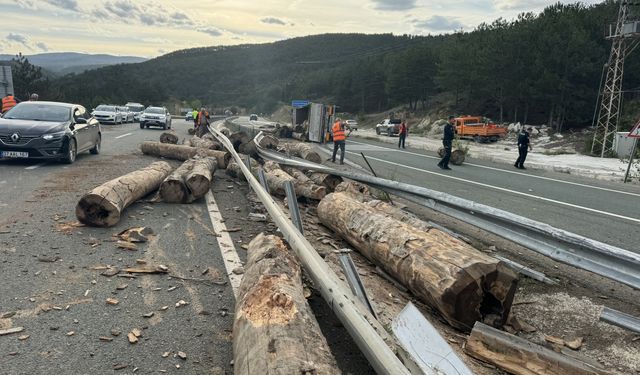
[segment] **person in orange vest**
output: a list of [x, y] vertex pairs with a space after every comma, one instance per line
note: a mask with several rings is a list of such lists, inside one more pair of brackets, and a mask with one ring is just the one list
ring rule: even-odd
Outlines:
[[337, 118], [332, 127], [332, 130], [334, 146], [332, 157], [332, 162], [336, 163], [335, 162], [338, 148], [340, 148], [341, 152], [340, 160], [340, 164], [344, 164], [345, 148], [345, 142], [346, 138], [345, 129], [344, 123], [342, 122], [340, 118]]
[[209, 114], [204, 107], [202, 107], [195, 120], [195, 131], [198, 136], [200, 136], [204, 135], [207, 130], [205, 126], [209, 125]]
[[21, 101], [14, 97], [12, 93], [8, 93], [3, 99], [2, 97], [2, 108], [1, 112], [4, 114], [5, 113], [12, 108], [18, 103]]
[[398, 148], [405, 148], [405, 140], [408, 134], [408, 127], [406, 123], [406, 121], [402, 121], [399, 128], [399, 139]]

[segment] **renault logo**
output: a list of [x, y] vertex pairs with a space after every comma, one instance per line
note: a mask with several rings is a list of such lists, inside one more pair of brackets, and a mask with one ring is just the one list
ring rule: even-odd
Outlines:
[[14, 142], [18, 142], [19, 138], [20, 140], [20, 135], [17, 133], [15, 133], [11, 135], [11, 140]]

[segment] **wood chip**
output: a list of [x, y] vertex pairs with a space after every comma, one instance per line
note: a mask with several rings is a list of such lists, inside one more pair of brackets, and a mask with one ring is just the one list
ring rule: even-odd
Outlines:
[[130, 332], [127, 336], [128, 340], [131, 344], [134, 344], [138, 342], [138, 338], [134, 334]]
[[139, 264], [143, 265], [148, 263], [147, 262], [147, 261], [143, 259], [136, 259], [136, 263]]
[[123, 290], [127, 288], [128, 286], [128, 284], [121, 284], [117, 286], [116, 289], [119, 290]]
[[142, 273], [149, 274], [168, 273], [168, 270], [169, 271], [167, 267], [162, 265], [159, 265], [155, 267], [143, 268], [128, 268], [124, 270], [125, 272], [132, 273]]
[[119, 370], [124, 369], [128, 367], [128, 364], [114, 364], [113, 367], [114, 370]]
[[158, 310], [165, 311], [170, 307], [168, 306], [164, 306], [162, 307]]
[[75, 335], [75, 332], [73, 331], [68, 332], [66, 334], [67, 336], [71, 336]]
[[41, 262], [46, 262], [51, 263], [55, 262], [61, 258], [57, 256], [40, 256], [36, 259]]
[[545, 340], [550, 343], [555, 344], [562, 346], [564, 346], [565, 343], [563, 339], [561, 338], [556, 337], [548, 335], [545, 335]]
[[138, 250], [138, 246], [131, 242], [123, 241], [120, 240], [116, 242], [116, 246], [119, 248], [127, 250], [136, 251]]
[[103, 336], [99, 337], [99, 339], [100, 341], [109, 342], [113, 341], [113, 338], [105, 336]]
[[3, 329], [5, 330], [0, 330], [0, 336], [2, 336], [17, 333], [24, 331], [24, 328], [22, 327], [13, 327], [15, 328]]
[[145, 318], [149, 318], [153, 317], [155, 313], [153, 312], [151, 312], [149, 313], [141, 315]]
[[171, 353], [169, 352], [164, 352], [162, 355], [163, 358], [165, 358], [169, 357]]
[[136, 328], [135, 328], [130, 332], [137, 337], [141, 337], [142, 335], [142, 331], [140, 329]]
[[106, 271], [99, 273], [102, 275], [107, 277], [111, 277], [116, 275], [120, 272], [118, 268], [114, 267], [110, 267], [105, 270]]
[[119, 301], [117, 299], [111, 298], [107, 298], [106, 303], [110, 305], [115, 305], [119, 304]]
[[23, 341], [29, 338], [31, 336], [29, 335], [21, 335], [23, 336], [19, 336], [18, 339], [19, 340]]
[[119, 233], [118, 232], [118, 237], [122, 240], [128, 242], [148, 242], [149, 236], [154, 234], [153, 230], [147, 227], [133, 227], [135, 228], [130, 228]]
[[189, 303], [183, 300], [181, 300], [179, 301], [175, 304], [176, 309], [177, 308], [190, 304]]
[[580, 349], [583, 343], [583, 337], [579, 337], [575, 339], [570, 341], [565, 341], [565, 346], [566, 346], [571, 349], [576, 350]]
[[12, 312], [7, 312], [0, 315], [0, 319], [7, 319], [12, 317], [17, 314], [16, 313], [15, 311], [10, 311]]
[[187, 358], [187, 357], [186, 353], [182, 352], [183, 351], [178, 351], [177, 354], [178, 357], [184, 360], [188, 359]]
[[240, 227], [236, 228], [230, 228], [222, 230], [224, 232], [238, 232], [242, 230], [242, 228], [238, 228]]

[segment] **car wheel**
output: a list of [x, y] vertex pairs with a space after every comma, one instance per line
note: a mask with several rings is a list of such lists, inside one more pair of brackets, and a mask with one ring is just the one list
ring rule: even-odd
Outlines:
[[71, 138], [67, 143], [66, 154], [63, 158], [63, 162], [67, 164], [71, 164], [76, 160], [77, 152], [77, 147], [75, 139]]
[[144, 127], [145, 127], [143, 123], [141, 123], [139, 124], [140, 128], [140, 129], [144, 129]]
[[390, 137], [392, 137], [393, 133], [392, 129], [387, 129], [387, 135]]
[[380, 135], [380, 130], [377, 126], [376, 128], [376, 134], [379, 135]]
[[165, 122], [162, 127], [164, 131], [165, 130], [167, 129], [167, 125]]
[[97, 141], [93, 148], [91, 150], [90, 148], [90, 153], [96, 155], [100, 153], [101, 143], [101, 136], [99, 133]]

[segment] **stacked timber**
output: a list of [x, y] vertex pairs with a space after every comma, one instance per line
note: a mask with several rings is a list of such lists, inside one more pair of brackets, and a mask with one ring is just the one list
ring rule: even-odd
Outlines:
[[179, 140], [179, 139], [175, 132], [171, 131], [169, 132], [164, 132], [161, 134], [159, 139], [161, 143], [177, 144]]
[[107, 182], [83, 196], [78, 203], [75, 210], [78, 220], [86, 225], [102, 227], [108, 227], [116, 225], [119, 221], [123, 210], [132, 203], [139, 199], [156, 190], [173, 169], [167, 162], [159, 161], [152, 164], [145, 168], [130, 173]]
[[234, 374], [341, 374], [316, 320], [304, 296], [301, 278], [300, 266], [279, 237], [260, 234], [249, 243], [244, 276], [238, 291], [233, 332]]
[[277, 163], [268, 160], [263, 166], [270, 192], [280, 195], [286, 195], [285, 184], [287, 181], [291, 181], [294, 185], [295, 192], [297, 197], [304, 197], [315, 200], [321, 200], [326, 194], [326, 189], [322, 186], [317, 185], [310, 181], [300, 181], [283, 171]]
[[280, 147], [290, 154], [301, 158], [318, 164], [322, 162], [322, 160], [320, 156], [317, 152], [313, 151], [313, 147], [305, 143], [299, 142], [293, 143], [288, 143], [280, 145]]
[[476, 321], [486, 321], [496, 325], [502, 325], [508, 316], [516, 290], [517, 276], [501, 262], [478, 251], [469, 245], [434, 228], [425, 231], [395, 218], [385, 211], [385, 207], [374, 208], [360, 201], [348, 193], [332, 193], [323, 198], [317, 208], [318, 216], [323, 224], [338, 234], [372, 262], [394, 277], [424, 302], [437, 309], [452, 326], [465, 331], [470, 331]]
[[328, 174], [319, 172], [308, 172], [308, 177], [315, 183], [326, 188], [328, 192], [333, 192], [339, 184], [343, 182], [342, 177], [335, 175]]
[[168, 203], [189, 203], [201, 198], [210, 190], [217, 162], [215, 158], [211, 157], [205, 158], [196, 158], [187, 160], [178, 168], [168, 176], [165, 179], [160, 186], [159, 192], [162, 199]]
[[212, 150], [221, 150], [224, 148], [218, 141], [207, 138], [202, 138], [195, 136], [185, 141], [185, 145], [198, 148], [202, 148]]
[[217, 168], [225, 169], [231, 156], [227, 151], [211, 150], [183, 145], [161, 144], [163, 143], [148, 141], [144, 141], [140, 146], [142, 152], [147, 155], [183, 161], [193, 158], [197, 155], [201, 157], [216, 157]]

